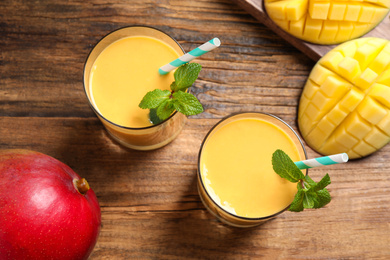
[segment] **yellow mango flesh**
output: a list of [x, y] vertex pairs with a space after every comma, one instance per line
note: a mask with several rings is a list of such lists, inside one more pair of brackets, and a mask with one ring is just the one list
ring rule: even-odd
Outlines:
[[390, 141], [390, 41], [383, 39], [370, 37], [348, 41], [338, 46], [323, 56], [313, 68], [306, 83], [300, 99], [298, 117], [298, 122], [300, 131], [307, 144], [313, 149], [322, 154], [327, 155], [346, 152], [351, 159], [367, 156], [381, 148]]
[[371, 30], [384, 19], [389, 12], [390, 6], [390, 0], [347, 0], [342, 1], [338, 0], [264, 0], [264, 5], [268, 15], [280, 28], [294, 36], [305, 41], [318, 44], [334, 44], [344, 42], [362, 36]]

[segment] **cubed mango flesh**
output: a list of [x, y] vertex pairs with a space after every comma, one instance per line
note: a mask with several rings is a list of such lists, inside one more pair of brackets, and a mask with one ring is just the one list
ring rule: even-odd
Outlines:
[[336, 47], [321, 58], [313, 68], [308, 78], [300, 99], [298, 115], [298, 123], [301, 134], [308, 145], [321, 154], [328, 155], [344, 152], [352, 159], [366, 156], [380, 149], [390, 141], [390, 40], [368, 37], [348, 41]]
[[383, 20], [389, 12], [390, 8], [390, 0], [295, 0], [264, 0], [264, 6], [269, 17], [280, 27], [285, 31], [298, 38], [308, 42], [319, 44], [335, 44], [344, 42], [362, 36], [371, 30]]

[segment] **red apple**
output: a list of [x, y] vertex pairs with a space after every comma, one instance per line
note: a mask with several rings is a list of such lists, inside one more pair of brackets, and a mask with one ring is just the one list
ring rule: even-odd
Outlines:
[[70, 167], [51, 157], [41, 153], [25, 150], [5, 150], [0, 152], [0, 259], [41, 259], [73, 259], [87, 259], [95, 246], [100, 231], [101, 219], [100, 208], [95, 194], [86, 181], [80, 178]]

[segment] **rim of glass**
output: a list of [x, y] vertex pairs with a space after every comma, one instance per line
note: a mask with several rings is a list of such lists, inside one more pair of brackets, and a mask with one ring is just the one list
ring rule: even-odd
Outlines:
[[[153, 128], [163, 124], [167, 121], [169, 120], [179, 112], [176, 110], [166, 119], [161, 122], [157, 124], [152, 124], [151, 126], [141, 127], [128, 127], [120, 125], [109, 120], [105, 117], [97, 110], [96, 109], [91, 102], [87, 92], [87, 89], [85, 83], [85, 76], [86, 66], [89, 58], [94, 50], [98, 44], [102, 42], [105, 38], [121, 30], [132, 28], [144, 28], [154, 30], [164, 34], [173, 40], [180, 48], [183, 52], [184, 54], [186, 53], [182, 46], [171, 36], [167, 33], [157, 28], [151, 26], [137, 25], [131, 25], [133, 26], [129, 26], [121, 27], [110, 32], [106, 34], [97, 41], [97, 42], [90, 51], [84, 63], [83, 72], [83, 84], [84, 92], [87, 98], [89, 105], [96, 114], [109, 123], [115, 126], [123, 129], [132, 130], [141, 130]], [[188, 87], [188, 92], [190, 91]]]
[[[289, 208], [291, 204], [290, 204], [285, 208], [271, 215], [266, 216], [257, 218], [253, 218], [240, 216], [232, 213], [226, 210], [213, 200], [205, 186], [201, 175], [200, 166], [200, 160], [203, 148], [208, 138], [215, 128], [228, 119], [242, 114], [260, 114], [268, 116], [273, 118], [281, 122], [288, 127], [297, 138], [302, 147], [304, 154], [306, 160], [307, 156], [306, 150], [303, 143], [301, 139], [295, 130], [288, 124], [283, 120], [275, 115], [263, 112], [237, 112], [239, 113], [234, 113], [227, 116], [223, 118], [212, 127], [208, 132], [204, 138], [200, 147], [198, 155], [197, 172], [200, 182], [205, 193], [212, 202], [220, 209], [225, 213], [233, 217], [244, 220], [249, 221], [258, 221], [268, 219], [280, 214], [285, 211]], [[306, 169], [306, 174], [307, 176], [308, 169]]]

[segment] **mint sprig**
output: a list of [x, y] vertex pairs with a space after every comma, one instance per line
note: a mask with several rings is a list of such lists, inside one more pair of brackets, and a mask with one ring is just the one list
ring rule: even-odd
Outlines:
[[191, 115], [195, 115], [203, 112], [203, 107], [197, 98], [193, 95], [186, 92], [186, 91], [197, 79], [202, 67], [197, 63], [187, 63], [177, 68], [174, 74], [175, 81], [170, 85], [171, 91], [167, 90], [156, 89], [147, 93], [140, 102], [139, 107], [143, 109], [150, 109], [150, 119], [153, 124], [156, 124], [161, 122], [168, 118], [175, 110], [187, 116]]
[[293, 201], [290, 206], [288, 210], [296, 212], [302, 211], [306, 208], [320, 208], [325, 206], [331, 201], [331, 197], [328, 191], [325, 187], [329, 185], [331, 182], [329, 175], [327, 173], [318, 183], [314, 181], [307, 175], [305, 176], [286, 153], [279, 149], [273, 153], [272, 158], [272, 163], [274, 171], [281, 177], [290, 181], [290, 182], [297, 183], [297, 188], [298, 190]]

